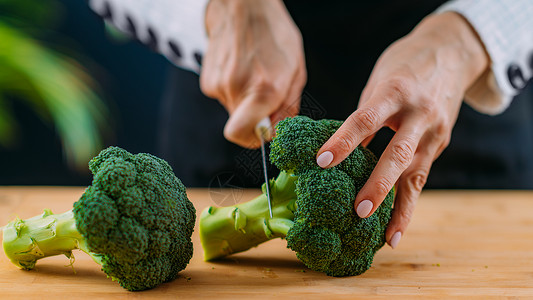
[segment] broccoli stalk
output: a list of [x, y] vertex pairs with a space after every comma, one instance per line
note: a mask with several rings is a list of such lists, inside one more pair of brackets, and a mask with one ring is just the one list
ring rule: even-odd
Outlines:
[[88, 247], [85, 239], [76, 228], [76, 221], [72, 210], [59, 214], [53, 214], [51, 210], [45, 209], [43, 214], [26, 220], [16, 219], [4, 227], [3, 232], [3, 245], [4, 251], [13, 264], [17, 265], [20, 269], [30, 270], [34, 268], [37, 260], [43, 258], [62, 254], [71, 259], [75, 258], [71, 252], [78, 249], [90, 255], [97, 263], [102, 264], [101, 256], [90, 251]]
[[61, 214], [55, 214], [46, 209], [42, 215], [25, 220], [16, 219], [3, 228], [3, 248], [9, 259], [20, 268], [28, 270], [34, 268], [36, 261], [44, 257], [63, 254], [72, 259], [72, 250], [79, 249], [87, 253], [100, 265], [106, 274], [126, 289], [133, 291], [149, 289], [176, 278], [179, 271], [185, 268], [192, 256], [193, 250], [191, 238], [197, 212], [187, 197], [185, 187], [174, 174], [167, 162], [150, 154], [142, 153], [134, 155], [117, 147], [108, 147], [89, 162], [89, 167], [94, 176], [91, 184], [74, 204], [73, 209]]
[[200, 217], [200, 234], [205, 260], [211, 260], [226, 256], [230, 254], [247, 250], [273, 238], [285, 237], [293, 224], [296, 196], [294, 189], [297, 177], [283, 171], [275, 180], [270, 180], [272, 208], [274, 218], [270, 219], [267, 198], [265, 192], [248, 202], [233, 206], [219, 208], [215, 207], [209, 207], [205, 209]]
[[355, 213], [354, 206], [355, 197], [370, 175], [377, 161], [376, 157], [366, 148], [359, 146], [339, 165], [328, 169], [323, 169], [318, 166], [315, 159], [318, 150], [340, 126], [343, 122], [332, 120], [315, 121], [305, 117], [298, 116], [282, 120], [276, 127], [276, 134], [270, 146], [270, 160], [282, 171], [276, 180], [271, 180], [273, 219], [269, 219], [267, 202], [264, 194], [248, 202], [225, 208], [208, 207], [200, 216], [200, 234], [205, 260], [211, 260], [248, 249], [273, 238], [279, 237], [287, 239], [287, 247], [295, 251], [298, 258], [311, 269], [333, 276], [359, 275], [370, 268], [374, 255], [385, 243], [385, 230], [390, 219], [394, 194], [392, 189], [371, 217], [361, 218]]

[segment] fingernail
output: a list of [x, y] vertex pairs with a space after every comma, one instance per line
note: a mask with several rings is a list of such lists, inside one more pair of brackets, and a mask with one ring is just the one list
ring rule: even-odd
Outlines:
[[317, 160], [317, 164], [322, 168], [326, 168], [333, 160], [333, 155], [330, 151], [326, 151], [324, 152], [318, 156]]
[[362, 200], [357, 207], [356, 211], [359, 217], [364, 218], [368, 216], [373, 207], [373, 203], [369, 200]]
[[402, 236], [402, 233], [400, 232], [396, 232], [392, 237], [390, 241], [390, 245], [392, 249], [395, 249], [399, 243]]

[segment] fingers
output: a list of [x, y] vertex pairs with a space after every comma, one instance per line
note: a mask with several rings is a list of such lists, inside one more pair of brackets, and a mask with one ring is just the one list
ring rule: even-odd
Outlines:
[[[242, 101], [238, 101], [238, 105], [234, 107], [226, 107], [230, 115], [224, 129], [224, 135], [227, 140], [246, 148], [256, 148], [260, 146], [260, 142], [255, 133], [255, 127], [259, 121], [270, 115], [272, 126], [287, 117], [298, 115], [299, 109], [300, 98], [299, 94], [302, 92], [290, 92], [285, 99], [280, 99], [279, 93], [267, 92], [253, 92], [245, 95]], [[292, 98], [294, 94], [298, 94], [297, 98]]]
[[368, 146], [372, 140], [375, 136], [375, 134], [373, 134], [369, 136], [362, 141], [361, 144], [364, 147], [368, 147]]
[[276, 111], [270, 116], [272, 125], [272, 128], [275, 128], [276, 124], [280, 121], [288, 117], [292, 117], [297, 115], [299, 112], [300, 105], [299, 105], [301, 100], [300, 96], [296, 96], [298, 97], [289, 103], [291, 104], [285, 104], [285, 103]]
[[422, 136], [424, 132], [418, 122], [411, 121], [399, 130], [394, 136], [380, 158], [371, 175], [363, 187], [359, 192], [355, 201], [355, 209], [358, 215], [363, 218], [370, 216], [378, 207], [383, 201], [398, 179], [405, 170], [410, 167]]
[[[373, 90], [373, 81], [369, 80], [368, 84], [363, 90], [357, 107], [361, 107], [370, 97]], [[375, 136], [375, 134], [373, 134], [361, 140], [361, 144], [363, 147], [367, 147]]]
[[[376, 133], [379, 129], [383, 127], [386, 121], [400, 110], [405, 97], [405, 93], [399, 93], [397, 88], [393, 85], [383, 85], [381, 89], [379, 86], [372, 90], [365, 90], [364, 97], [369, 97], [355, 112], [351, 114], [339, 129], [335, 133], [321, 148], [317, 154], [317, 162], [321, 168], [331, 167], [335, 166], [344, 160], [363, 140]], [[331, 159], [324, 159], [324, 156]]]
[[[302, 92], [306, 83], [307, 79], [307, 73], [305, 68], [300, 68], [295, 76], [289, 86], [289, 90], [285, 99], [282, 103], [280, 107], [271, 115], [271, 119], [273, 127], [280, 121], [288, 117], [293, 117], [299, 113]], [[301, 64], [305, 66], [305, 62], [303, 56], [301, 58]]]
[[260, 146], [260, 141], [256, 135], [255, 130], [256, 125], [264, 118], [272, 113], [272, 109], [271, 104], [268, 100], [268, 95], [254, 94], [249, 94], [230, 114], [230, 116], [224, 128], [224, 137], [229, 141], [246, 148], [256, 148]]
[[375, 89], [375, 93], [365, 103], [349, 116], [341, 126], [318, 151], [317, 156], [317, 162], [320, 167], [325, 168], [334, 167], [345, 159], [362, 141], [376, 133], [385, 123], [391, 116], [398, 112], [401, 101], [395, 99], [402, 95], [396, 95], [392, 89]]
[[[211, 51], [211, 45], [217, 42], [218, 38], [212, 38], [204, 64], [204, 68], [200, 77], [200, 87], [204, 94], [219, 101], [225, 108], [230, 116], [224, 128], [224, 135], [227, 140], [246, 148], [256, 148], [260, 146], [260, 142], [255, 133], [255, 127], [259, 121], [268, 116], [274, 125], [284, 118], [298, 114], [300, 106], [300, 97], [307, 78], [305, 66], [305, 59], [301, 46], [286, 53], [279, 53], [279, 49], [268, 51], [262, 56], [255, 52], [257, 56], [248, 55], [248, 61], [244, 61], [242, 57], [232, 55], [236, 51], [231, 51], [225, 56], [224, 53]], [[270, 63], [271, 51], [278, 55], [277, 63]], [[290, 64], [281, 63], [286, 59], [290, 58]]]
[[411, 220], [419, 197], [423, 187], [425, 184], [439, 144], [435, 143], [426, 147], [420, 147], [421, 151], [418, 151], [410, 167], [406, 169], [398, 181], [393, 212], [385, 234], [387, 242], [393, 249], [397, 247]]
[[260, 146], [260, 142], [255, 133], [255, 127], [259, 121], [269, 115], [273, 126], [285, 118], [297, 115], [300, 107], [300, 97], [307, 79], [306, 68], [299, 68], [298, 72], [293, 76], [291, 82], [278, 83], [277, 85], [265, 84], [257, 84], [249, 88], [242, 101], [234, 101], [238, 103], [234, 110], [230, 110], [230, 116], [224, 128], [224, 135], [227, 140], [246, 148], [256, 148]]

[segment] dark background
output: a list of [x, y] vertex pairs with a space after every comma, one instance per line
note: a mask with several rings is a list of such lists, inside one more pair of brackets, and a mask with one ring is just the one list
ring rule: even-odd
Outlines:
[[[240, 148], [223, 141], [222, 128], [228, 115], [218, 103], [199, 94], [197, 75], [176, 68], [164, 58], [135, 40], [117, 41], [107, 35], [102, 19], [92, 12], [84, 1], [64, 1], [62, 16], [54, 31], [47, 31], [39, 37], [46, 44], [76, 58], [90, 73], [101, 87], [102, 94], [111, 111], [113, 125], [105, 144], [120, 146], [133, 153], [146, 152], [160, 156], [169, 161], [186, 186], [207, 186], [220, 175], [225, 178], [236, 176], [235, 185], [257, 187], [261, 182], [260, 170], [249, 167], [258, 165], [259, 153]], [[426, 15], [430, 13], [444, 1], [378, 1], [366, 4], [338, 1], [285, 1], [304, 37], [309, 78], [306, 90], [311, 101], [304, 114], [344, 120], [358, 103], [344, 101], [342, 105], [335, 99], [357, 99], [377, 58], [388, 45], [408, 32]], [[533, 188], [533, 86], [531, 82], [505, 113], [494, 117], [480, 114], [468, 106], [463, 105], [449, 146], [435, 162], [426, 188]], [[53, 127], [45, 123], [19, 102], [13, 101], [17, 120], [21, 127], [19, 144], [13, 149], [0, 149], [0, 185], [90, 185], [91, 174], [70, 170], [62, 155], [61, 143]], [[378, 154], [382, 151], [393, 133], [383, 129], [369, 147]], [[360, 17], [354, 18], [352, 14], [344, 15], [338, 11], [360, 11]], [[313, 101], [319, 102], [319, 109], [314, 111]], [[174, 101], [179, 98], [192, 101]]]
[[[156, 136], [161, 97], [167, 72], [171, 65], [165, 58], [153, 52], [135, 40], [121, 42], [109, 37], [106, 33], [102, 19], [92, 12], [85, 1], [61, 1], [64, 8], [59, 14], [58, 25], [52, 30], [44, 30], [39, 37], [44, 44], [77, 59], [89, 72], [100, 86], [102, 91], [102, 96], [108, 104], [111, 111], [113, 128], [108, 129], [109, 134], [105, 145], [115, 145], [123, 147], [133, 153], [143, 152], [154, 153], [156, 146]], [[12, 101], [16, 119], [20, 126], [20, 135], [17, 145], [12, 149], [0, 149], [0, 185], [90, 185], [91, 176], [88, 172], [82, 173], [69, 169], [62, 154], [61, 142], [53, 127], [41, 120], [38, 116], [19, 101]]]

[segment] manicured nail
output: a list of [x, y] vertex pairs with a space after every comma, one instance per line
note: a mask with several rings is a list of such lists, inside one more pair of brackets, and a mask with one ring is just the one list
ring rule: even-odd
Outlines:
[[326, 151], [324, 152], [318, 156], [317, 160], [317, 164], [322, 168], [326, 168], [333, 160], [333, 155], [330, 151]]
[[356, 209], [356, 211], [359, 217], [364, 218], [368, 216], [370, 212], [373, 208], [373, 203], [369, 200], [364, 200], [360, 202]]
[[390, 241], [390, 245], [392, 249], [395, 249], [399, 243], [402, 236], [402, 233], [400, 232], [396, 232], [392, 237]]

